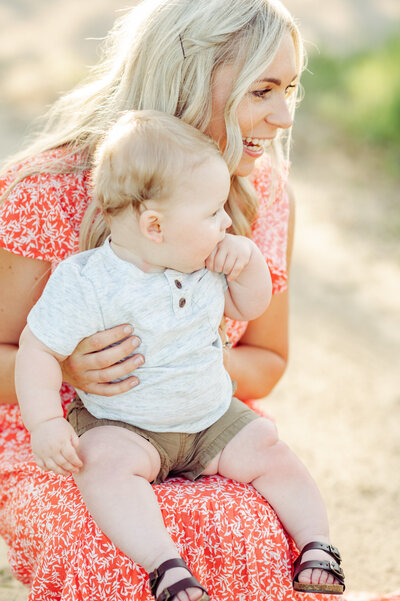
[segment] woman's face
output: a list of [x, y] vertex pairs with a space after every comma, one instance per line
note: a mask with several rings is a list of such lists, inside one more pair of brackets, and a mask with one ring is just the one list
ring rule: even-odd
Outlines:
[[[238, 105], [237, 115], [243, 141], [243, 154], [235, 174], [241, 176], [248, 176], [254, 168], [255, 160], [264, 153], [264, 145], [268, 146], [279, 130], [289, 128], [292, 124], [292, 118], [289, 111], [288, 98], [296, 86], [296, 65], [294, 44], [291, 36], [288, 32], [283, 37], [277, 52], [273, 60], [260, 76], [251, 86]], [[233, 65], [226, 65], [219, 68], [214, 76], [212, 96], [212, 117], [207, 132], [219, 145], [223, 152], [226, 145], [226, 132], [224, 116], [224, 110], [237, 73], [237, 68]]]

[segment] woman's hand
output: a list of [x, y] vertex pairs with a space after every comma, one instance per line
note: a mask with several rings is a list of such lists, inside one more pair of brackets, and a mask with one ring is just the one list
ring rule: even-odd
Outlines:
[[[111, 396], [127, 391], [138, 384], [140, 380], [135, 376], [125, 377], [145, 362], [142, 354], [131, 355], [137, 349], [141, 342], [139, 338], [133, 335], [133, 329], [131, 325], [124, 324], [94, 334], [82, 340], [71, 355], [61, 363], [61, 367], [64, 381], [79, 389], [89, 393], [107, 396]], [[122, 381], [114, 382], [118, 378], [124, 378]]]

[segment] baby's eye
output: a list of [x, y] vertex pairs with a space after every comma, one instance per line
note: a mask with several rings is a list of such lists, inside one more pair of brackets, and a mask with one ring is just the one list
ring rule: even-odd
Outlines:
[[251, 94], [258, 98], [265, 98], [272, 89], [273, 88], [264, 88], [266, 89], [259, 90], [255, 90], [251, 92]]

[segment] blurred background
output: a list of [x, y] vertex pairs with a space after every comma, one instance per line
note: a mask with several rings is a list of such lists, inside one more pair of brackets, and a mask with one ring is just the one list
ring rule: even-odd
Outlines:
[[[263, 404], [277, 420], [281, 435], [305, 461], [318, 482], [328, 506], [334, 543], [342, 549], [349, 590], [382, 593], [400, 590], [400, 512], [400, 191], [400, 2], [396, 0], [336, 0], [330, 3], [313, 0], [286, 0], [286, 4], [295, 16], [305, 38], [310, 61], [302, 81], [306, 93], [297, 113], [292, 154], [291, 182], [297, 196], [296, 228], [291, 297], [291, 359], [287, 374]], [[87, 74], [88, 66], [97, 60], [99, 44], [125, 4], [118, 0], [98, 0], [94, 3], [77, 0], [0, 0], [0, 163], [23, 146], [23, 141], [32, 123], [59, 94], [66, 91]], [[3, 545], [0, 555], [0, 600], [26, 599], [26, 592], [10, 577]]]

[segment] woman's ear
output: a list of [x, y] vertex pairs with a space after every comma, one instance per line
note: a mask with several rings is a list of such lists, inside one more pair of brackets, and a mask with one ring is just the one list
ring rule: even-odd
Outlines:
[[163, 232], [161, 226], [161, 216], [159, 212], [150, 209], [146, 209], [140, 214], [139, 221], [139, 225], [142, 235], [157, 244], [162, 243], [164, 239]]

